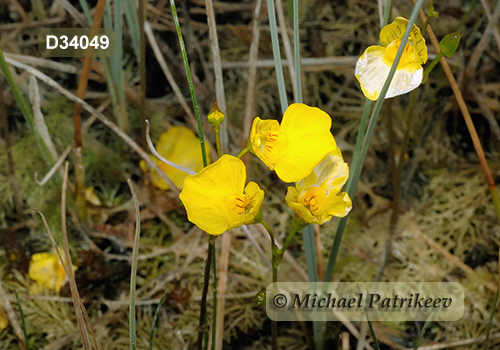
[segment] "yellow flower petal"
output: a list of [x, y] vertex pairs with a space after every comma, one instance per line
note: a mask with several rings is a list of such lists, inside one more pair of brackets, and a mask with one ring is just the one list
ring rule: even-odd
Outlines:
[[[182, 126], [173, 126], [171, 129], [161, 134], [157, 142], [156, 147], [159, 154], [165, 158], [173, 162], [198, 172], [203, 168], [203, 163], [199, 139], [190, 128]], [[152, 155], [151, 157], [168, 176], [178, 188], [182, 188], [184, 180], [188, 174], [162, 162]], [[170, 188], [166, 182], [153, 170], [151, 172], [151, 179], [154, 186], [162, 190], [166, 190]], [[210, 145], [205, 142], [206, 151], [209, 163]], [[144, 172], [146, 168], [145, 161], [140, 161], [140, 167]]]
[[381, 46], [387, 47], [390, 43], [399, 38], [403, 35], [409, 22], [408, 20], [402, 17], [397, 17], [392, 23], [387, 25], [381, 29], [380, 36], [379, 35]]
[[352, 203], [346, 192], [340, 192], [342, 187], [347, 180], [349, 172], [347, 164], [343, 160], [340, 151], [336, 150], [331, 153], [319, 164], [315, 168], [311, 174], [296, 184], [295, 187], [289, 187], [286, 196], [286, 201], [290, 208], [303, 220], [308, 223], [323, 224], [331, 220], [332, 216], [344, 217], [352, 209]]
[[[44, 252], [42, 253], [37, 253], [32, 255], [29, 267], [29, 277], [40, 285], [48, 289], [53, 289], [58, 294], [62, 286], [67, 280], [66, 274], [57, 254], [53, 253]], [[73, 266], [73, 268], [76, 272], [77, 267]]]
[[276, 120], [263, 121], [258, 117], [254, 120], [249, 141], [249, 148], [258, 157], [285, 182], [293, 182], [302, 179], [309, 174], [320, 161], [330, 152], [335, 149], [336, 143], [330, 131], [331, 119], [329, 115], [318, 108], [310, 107], [304, 104], [292, 104], [287, 108], [280, 126]]
[[212, 235], [217, 235], [236, 227], [253, 222], [263, 201], [264, 193], [255, 183], [250, 182], [245, 189], [246, 170], [243, 162], [238, 158], [228, 155], [223, 155], [219, 160], [203, 169], [199, 174], [186, 177], [183, 190], [179, 196], [186, 209], [189, 221], [195, 224], [203, 230]]
[[[253, 120], [250, 136], [248, 142], [248, 146], [252, 153], [253, 153], [260, 159], [272, 170], [274, 169], [274, 162], [269, 161], [269, 157], [273, 152], [274, 146], [272, 140], [273, 135], [279, 131], [280, 126], [277, 120], [261, 120], [258, 116]], [[265, 149], [267, 144], [267, 150]], [[270, 139], [268, 143], [268, 139]], [[275, 158], [276, 156], [272, 157]]]

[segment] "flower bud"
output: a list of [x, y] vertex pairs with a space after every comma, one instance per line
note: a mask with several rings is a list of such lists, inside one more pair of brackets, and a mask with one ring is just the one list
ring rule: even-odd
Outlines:
[[458, 48], [460, 42], [461, 36], [461, 34], [457, 32], [453, 33], [451, 33], [447, 35], [440, 41], [439, 46], [441, 51], [445, 56], [449, 58], [450, 57], [455, 53]]
[[225, 116], [220, 110], [218, 107], [216, 102], [214, 102], [214, 106], [208, 115], [208, 119], [211, 124], [214, 128], [218, 128], [221, 125], [225, 118]]

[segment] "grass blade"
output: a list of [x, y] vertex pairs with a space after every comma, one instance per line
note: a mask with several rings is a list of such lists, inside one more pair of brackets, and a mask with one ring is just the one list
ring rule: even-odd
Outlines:
[[296, 102], [298, 103], [302, 103], [302, 93], [301, 80], [300, 57], [300, 47], [299, 24], [298, 0], [293, 0], [293, 23], [294, 29], [293, 27], [294, 33], [294, 58], [296, 86], [297, 91]]
[[277, 80], [281, 106], [282, 114], [284, 114], [288, 104], [282, 64], [278, 34], [276, 19], [275, 7], [274, 0], [267, 0], [269, 22], [272, 42], [273, 55]]
[[160, 300], [155, 311], [155, 312], [152, 324], [150, 335], [149, 345], [148, 350], [152, 350], [153, 348], [154, 335], [157, 322], [161, 308], [167, 295], [167, 291], [165, 291]]
[[424, 334], [426, 330], [429, 326], [433, 317], [439, 310], [438, 308], [435, 308], [431, 314], [429, 316], [420, 332], [413, 348], [415, 350], [417, 350], [423, 338]]
[[29, 345], [27, 333], [26, 328], [25, 320], [23, 311], [16, 289], [14, 289], [15, 297], [16, 295], [16, 300], [20, 313], [21, 321], [21, 325], [23, 332], [26, 349], [26, 350], [30, 350]]
[[174, 0], [170, 0], [171, 7], [174, 20], [179, 43], [181, 50], [189, 87], [196, 119], [197, 120], [201, 149], [204, 167], [208, 165], [204, 138], [201, 121], [200, 117], [192, 78], [188, 60], [186, 50], [181, 30], [178, 16]]

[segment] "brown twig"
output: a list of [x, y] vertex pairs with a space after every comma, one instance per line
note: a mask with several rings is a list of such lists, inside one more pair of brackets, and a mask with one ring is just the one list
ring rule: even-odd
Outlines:
[[316, 247], [316, 257], [317, 263], [318, 279], [319, 281], [323, 281], [324, 277], [325, 267], [324, 268], [323, 250], [323, 246], [321, 242], [320, 226], [316, 224], [314, 224], [315, 245]]

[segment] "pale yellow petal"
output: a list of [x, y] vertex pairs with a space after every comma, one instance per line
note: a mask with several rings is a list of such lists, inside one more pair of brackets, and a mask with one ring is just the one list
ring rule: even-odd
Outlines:
[[323, 224], [331, 220], [332, 216], [344, 217], [350, 211], [352, 204], [347, 193], [340, 193], [341, 188], [345, 183], [349, 175], [349, 170], [339, 150], [336, 149], [326, 156], [325, 159], [316, 166], [311, 174], [302, 180], [296, 183], [296, 187], [289, 187], [287, 192], [286, 199], [288, 205], [304, 222], [312, 223]]
[[[384, 84], [389, 74], [392, 63], [387, 61], [383, 55], [385, 49], [381, 47], [371, 46], [365, 52], [358, 61], [356, 66], [355, 73], [365, 97], [373, 101], [377, 100]], [[422, 67], [417, 63], [411, 63], [397, 69], [385, 98], [389, 98], [404, 94], [416, 88], [421, 84], [423, 72]]]
[[363, 93], [365, 97], [373, 101], [377, 100], [381, 90], [388, 76], [392, 63], [387, 61], [385, 58], [386, 48], [379, 46], [369, 46], [357, 62], [355, 69], [355, 75], [359, 82]]
[[398, 69], [395, 73], [392, 81], [387, 93], [386, 98], [389, 98], [401, 95], [411, 91], [418, 87], [422, 83], [423, 71], [422, 67], [417, 64], [413, 65], [409, 65], [404, 69]]

